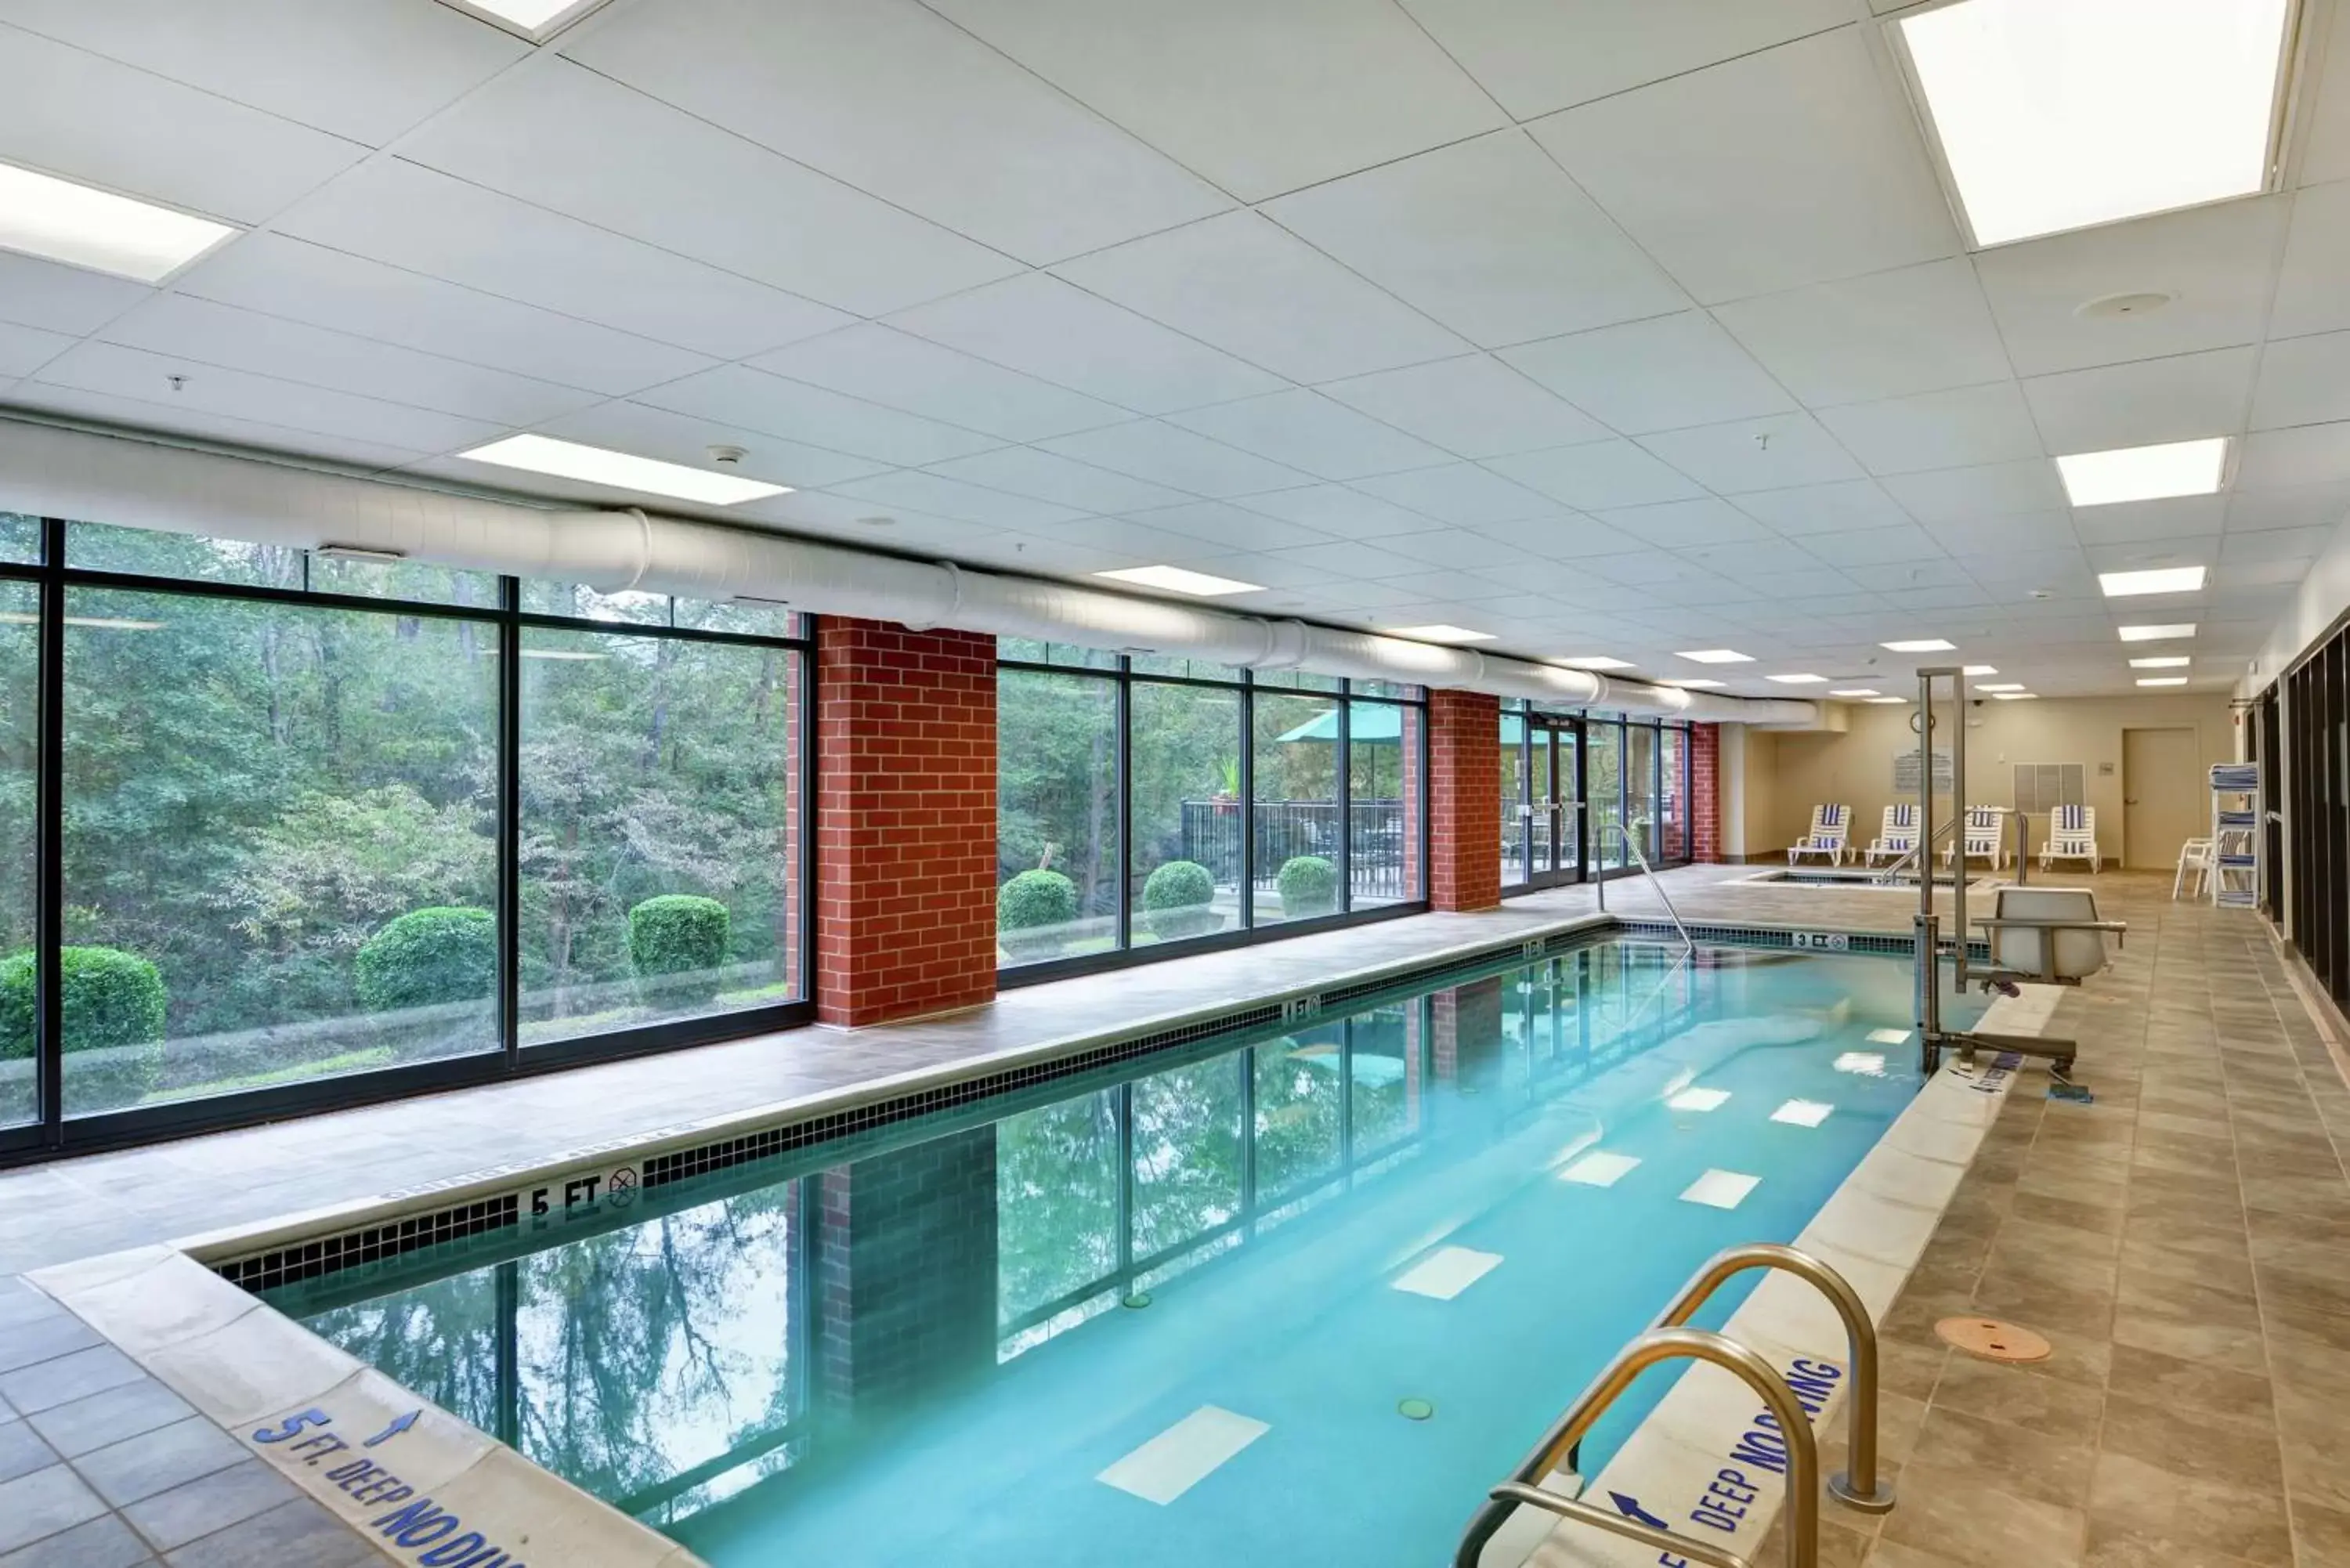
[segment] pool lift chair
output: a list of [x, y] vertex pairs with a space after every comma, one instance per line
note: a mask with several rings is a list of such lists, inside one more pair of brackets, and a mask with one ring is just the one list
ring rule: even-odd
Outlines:
[[[1955, 938], [1944, 938], [1933, 898], [1937, 883], [1930, 855], [1919, 854], [1920, 908], [1916, 919], [1916, 1003], [1924, 1073], [1935, 1073], [1944, 1050], [1954, 1050], [1970, 1064], [1979, 1049], [2047, 1059], [2060, 1080], [2070, 1075], [2079, 1046], [2074, 1040], [1944, 1029], [1941, 1022], [1940, 962], [1950, 959], [1960, 993], [1971, 983], [2012, 994], [2019, 982], [2074, 986], [2109, 966], [2106, 937], [2121, 943], [2126, 923], [2100, 919], [2092, 890], [2080, 888], [2031, 888], [2022, 884], [2029, 857], [2028, 818], [2013, 813], [2024, 836], [2016, 853], [2017, 885], [1996, 888], [1993, 914], [1970, 919], [1967, 910], [1968, 878], [1962, 860], [1950, 867]], [[1950, 707], [1958, 719], [1951, 740], [1951, 777], [1967, 777], [1963, 674], [1957, 667], [1919, 668], [1920, 693], [1918, 710], [1921, 845], [1930, 846], [1950, 825], [1936, 828], [1933, 816], [1934, 682], [1943, 677], [1950, 680]], [[1970, 926], [1982, 930], [1989, 962], [1980, 964], [1971, 957]]]

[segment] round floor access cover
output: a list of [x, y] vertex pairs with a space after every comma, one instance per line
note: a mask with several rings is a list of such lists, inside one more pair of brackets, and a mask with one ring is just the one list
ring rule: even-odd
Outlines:
[[1939, 1320], [1935, 1327], [1939, 1337], [1950, 1345], [1978, 1357], [2007, 1363], [2031, 1363], [2048, 1359], [2054, 1348], [2045, 1337], [2020, 1325], [1981, 1317], [1955, 1316]]

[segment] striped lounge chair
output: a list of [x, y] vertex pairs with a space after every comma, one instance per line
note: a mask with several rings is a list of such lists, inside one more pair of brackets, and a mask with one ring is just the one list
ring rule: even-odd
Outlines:
[[2081, 805], [2061, 805], [2052, 812], [2049, 836], [2040, 854], [2041, 869], [2047, 870], [2058, 860], [2086, 860], [2092, 872], [2100, 868], [2102, 859], [2095, 835], [2095, 808]]
[[1918, 844], [1918, 813], [1915, 803], [1898, 803], [1884, 807], [1879, 835], [1866, 850], [1866, 863], [1873, 867], [1880, 858], [1898, 859], [1914, 851]]
[[1817, 855], [1828, 858], [1831, 865], [1841, 866], [1846, 854], [1851, 820], [1851, 808], [1843, 805], [1815, 805], [1809, 827], [1804, 838], [1788, 849], [1788, 864], [1794, 867], [1802, 857]]

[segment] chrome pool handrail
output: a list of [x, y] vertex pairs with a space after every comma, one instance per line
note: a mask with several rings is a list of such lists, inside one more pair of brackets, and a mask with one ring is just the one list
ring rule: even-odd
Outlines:
[[1787, 1562], [1790, 1568], [1818, 1568], [1817, 1454], [1807, 1416], [1788, 1383], [1756, 1352], [1712, 1331], [1673, 1326], [1650, 1328], [1625, 1346], [1566, 1410], [1509, 1480], [1494, 1487], [1465, 1530], [1455, 1553], [1455, 1568], [1477, 1568], [1482, 1552], [1519, 1505], [1527, 1505], [1718, 1568], [1752, 1568], [1747, 1560], [1715, 1546], [1541, 1489], [1534, 1483], [1551, 1472], [1644, 1370], [1668, 1360], [1699, 1360], [1721, 1366], [1747, 1383], [1777, 1421], [1787, 1445]]
[[[1689, 950], [1694, 950], [1694, 940], [1635, 838], [1622, 824], [1602, 823], [1598, 834], [1599, 846], [1604, 859], [1606, 836], [1608, 832], [1614, 831], [1622, 842], [1629, 860], [1638, 867], [1665, 909]], [[1603, 873], [1596, 881], [1597, 906], [1601, 912], [1606, 912], [1606, 878]], [[1632, 826], [1646, 827], [1652, 819], [1643, 817], [1634, 819]]]

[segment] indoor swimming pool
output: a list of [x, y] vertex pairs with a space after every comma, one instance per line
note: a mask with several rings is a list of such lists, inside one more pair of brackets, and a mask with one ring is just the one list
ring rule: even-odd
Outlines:
[[[281, 1311], [567, 1479], [671, 1534], [719, 1568], [775, 1563], [1013, 1564], [1430, 1563], [1445, 1559], [1471, 1510], [1606, 1359], [1716, 1250], [1739, 1241], [1794, 1240], [1919, 1086], [1908, 963], [1883, 957], [1607, 941], [1191, 1044], [769, 1159], [604, 1198], [596, 1218], [536, 1235], [507, 1231], [270, 1292]], [[1591, 1474], [1671, 1382], [1647, 1378], [1595, 1434], [1584, 1467]], [[1745, 1293], [1731, 1288], [1700, 1319], [1718, 1325]]]

